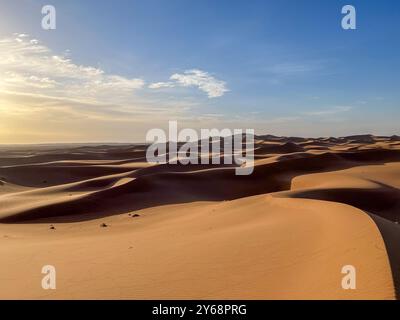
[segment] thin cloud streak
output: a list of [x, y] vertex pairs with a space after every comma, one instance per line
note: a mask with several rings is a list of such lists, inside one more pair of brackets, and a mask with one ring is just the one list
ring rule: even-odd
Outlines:
[[148, 88], [153, 89], [172, 88], [179, 87], [195, 87], [202, 91], [206, 93], [209, 98], [213, 98], [222, 97], [225, 93], [229, 91], [227, 87], [225, 82], [217, 79], [211, 75], [207, 72], [201, 70], [195, 69], [187, 70], [182, 73], [176, 73], [171, 76], [168, 82], [159, 82], [150, 84]]
[[319, 116], [332, 115], [347, 112], [351, 111], [354, 108], [350, 106], [336, 106], [331, 109], [321, 110], [312, 111], [308, 112], [304, 112], [304, 115], [311, 116]]

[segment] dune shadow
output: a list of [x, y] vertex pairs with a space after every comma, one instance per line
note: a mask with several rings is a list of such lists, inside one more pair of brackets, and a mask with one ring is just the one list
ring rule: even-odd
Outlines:
[[[230, 166], [160, 165], [128, 172], [127, 177], [131, 178], [130, 182], [119, 184], [102, 182], [88, 183], [93, 190], [78, 197], [64, 198], [45, 205], [35, 206], [7, 215], [3, 215], [0, 219], [0, 223], [37, 223], [45, 221], [51, 223], [76, 222], [94, 219], [164, 205], [187, 203], [197, 201], [227, 201], [257, 195], [289, 190], [293, 178], [300, 175], [346, 169], [362, 165], [375, 165], [400, 160], [400, 151], [382, 150], [377, 160], [371, 161], [374, 157], [365, 156], [370, 150], [348, 153], [328, 152], [320, 154], [303, 153], [280, 157], [276, 162], [258, 165], [251, 176], [236, 176], [234, 167]], [[360, 191], [350, 190], [343, 190], [339, 193], [328, 191], [324, 193], [314, 194], [303, 194], [302, 197], [318, 198], [352, 204], [357, 207], [363, 208], [380, 215], [384, 212], [389, 212], [394, 198], [398, 196], [398, 190], [383, 188], [381, 191], [360, 195]], [[74, 187], [74, 191], [82, 190], [87, 181], [83, 181]], [[376, 196], [380, 197], [380, 201], [369, 201]], [[42, 188], [42, 192], [46, 193], [46, 188]], [[95, 189], [97, 183], [99, 190]]]

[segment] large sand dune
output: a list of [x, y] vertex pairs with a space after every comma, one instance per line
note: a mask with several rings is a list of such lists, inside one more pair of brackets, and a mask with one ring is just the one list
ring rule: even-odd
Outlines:
[[[0, 298], [176, 298], [293, 299], [393, 299], [397, 297], [400, 280], [399, 230], [400, 212], [400, 141], [395, 137], [360, 136], [312, 139], [266, 135], [255, 138], [255, 172], [249, 176], [236, 176], [234, 166], [194, 165], [150, 165], [145, 162], [145, 145], [104, 145], [4, 146], [0, 148], [0, 253], [2, 260], [0, 267]], [[57, 290], [46, 291], [41, 288], [42, 265], [54, 265], [57, 269]], [[357, 290], [343, 290], [341, 268], [347, 264], [357, 267]]]

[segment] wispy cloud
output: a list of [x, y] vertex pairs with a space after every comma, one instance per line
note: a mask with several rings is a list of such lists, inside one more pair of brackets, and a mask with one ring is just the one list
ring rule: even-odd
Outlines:
[[[148, 90], [144, 79], [109, 73], [100, 68], [89, 65], [82, 65], [75, 62], [69, 53], [59, 54], [53, 52], [48, 46], [26, 34], [15, 34], [0, 40], [0, 142], [31, 141], [47, 141], [88, 140], [97, 141], [113, 137], [117, 140], [132, 139], [143, 140], [145, 128], [156, 125], [160, 126], [169, 119], [185, 118], [198, 103], [195, 98], [190, 96], [177, 98], [172, 95], [161, 98]], [[18, 136], [15, 132], [25, 132], [26, 134]]]
[[297, 80], [306, 77], [311, 77], [324, 74], [326, 71], [325, 61], [313, 60], [307, 60], [305, 61], [295, 61], [283, 62], [272, 64], [262, 66], [261, 69], [266, 78], [267, 83], [274, 85], [280, 85], [285, 83], [288, 81]]
[[0, 90], [9, 92], [37, 94], [52, 96], [59, 98], [65, 98], [79, 100], [85, 102], [110, 101], [111, 97], [127, 98], [131, 96], [133, 91], [144, 87], [145, 83], [144, 80], [137, 78], [128, 78], [117, 75], [108, 74], [99, 68], [75, 64], [71, 59], [61, 55], [56, 55], [47, 47], [34, 39], [29, 39], [29, 36], [25, 34], [20, 34], [13, 38], [0, 39], [0, 50], [2, 58], [0, 61]]
[[148, 86], [151, 89], [158, 89], [167, 88], [171, 88], [175, 87], [175, 83], [169, 82], [156, 82], [158, 83], [153, 83]]
[[268, 69], [271, 73], [278, 75], [285, 76], [295, 75], [307, 73], [314, 71], [320, 68], [320, 66], [315, 64], [316, 63], [280, 63], [282, 64], [277, 64], [273, 66]]
[[[166, 97], [160, 100], [145, 89], [145, 80], [138, 78], [129, 78], [119, 75], [108, 73], [99, 68], [88, 65], [80, 65], [76, 63], [66, 54], [56, 54], [44, 44], [26, 34], [15, 34], [10, 37], [0, 39], [0, 99], [4, 105], [0, 107], [2, 112], [3, 120], [5, 115], [25, 115], [49, 112], [55, 113], [58, 109], [75, 115], [79, 114], [89, 119], [96, 119], [108, 117], [108, 121], [134, 120], [141, 119], [145, 121], [145, 116], [149, 120], [151, 116], [165, 117], [169, 116], [176, 117], [185, 113], [197, 102], [191, 97], [177, 99], [172, 96]], [[210, 95], [218, 95], [218, 88], [211, 87], [204, 90], [210, 90]], [[168, 84], [159, 83], [152, 85], [152, 88], [159, 88], [168, 86]], [[178, 82], [174, 81], [174, 87]]]
[[159, 82], [150, 84], [148, 88], [153, 89], [170, 88], [177, 87], [195, 87], [207, 94], [209, 98], [215, 98], [223, 96], [227, 92], [229, 91], [227, 87], [225, 82], [217, 79], [211, 75], [207, 72], [201, 70], [195, 69], [187, 70], [182, 73], [176, 73], [171, 76], [168, 82]]
[[[15, 34], [11, 37], [0, 39], [0, 51], [1, 55], [0, 66], [0, 91], [18, 94], [28, 94], [52, 97], [60, 99], [79, 101], [83, 103], [131, 104], [136, 101], [135, 93], [145, 88], [145, 80], [140, 78], [131, 78], [106, 72], [100, 68], [87, 65], [81, 65], [76, 63], [70, 58], [69, 53], [61, 54], [54, 54], [50, 48], [26, 34]], [[184, 87], [195, 87], [206, 93], [209, 98], [222, 97], [228, 90], [225, 82], [217, 79], [206, 71], [192, 69], [181, 73], [173, 74], [167, 82], [152, 83], [147, 88], [154, 89]]]
[[319, 116], [332, 115], [347, 112], [351, 111], [354, 108], [351, 106], [335, 106], [335, 107], [328, 109], [311, 111], [307, 112], [304, 112], [304, 115], [311, 116]]

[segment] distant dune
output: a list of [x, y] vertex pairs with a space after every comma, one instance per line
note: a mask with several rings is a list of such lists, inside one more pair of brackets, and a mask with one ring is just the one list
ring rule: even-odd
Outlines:
[[[82, 298], [195, 299], [396, 299], [400, 292], [400, 138], [365, 135], [335, 138], [280, 137], [267, 135], [255, 137], [255, 169], [251, 176], [236, 176], [233, 165], [150, 165], [145, 161], [146, 145], [105, 145], [1, 146], [0, 151], [0, 253], [2, 260], [0, 267], [0, 298], [78, 299]], [[41, 288], [41, 266], [51, 264], [57, 268], [57, 290], [47, 292]], [[343, 290], [341, 268], [347, 264], [357, 267], [357, 290]]]

